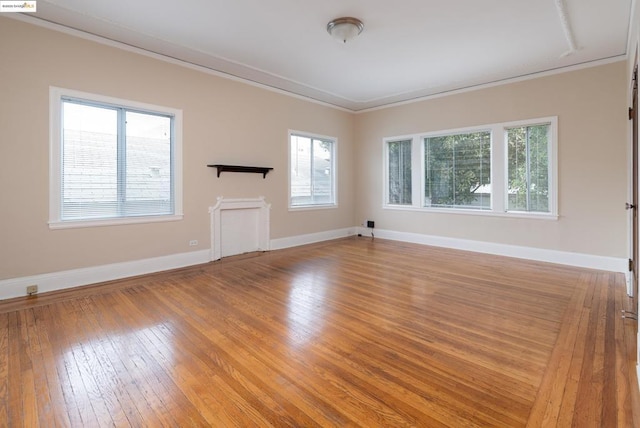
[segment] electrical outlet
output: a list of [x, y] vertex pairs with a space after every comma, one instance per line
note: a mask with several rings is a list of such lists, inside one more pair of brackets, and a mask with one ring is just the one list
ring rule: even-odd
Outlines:
[[189, 246], [197, 246], [198, 244], [198, 240], [190, 240], [189, 242]]
[[36, 285], [30, 285], [26, 287], [26, 289], [27, 295], [31, 296], [37, 294], [38, 292], [38, 286]]

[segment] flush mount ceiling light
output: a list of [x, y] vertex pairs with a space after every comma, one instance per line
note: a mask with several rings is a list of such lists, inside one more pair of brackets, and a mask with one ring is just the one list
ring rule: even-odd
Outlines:
[[341, 42], [345, 43], [359, 35], [363, 30], [364, 26], [363, 22], [356, 18], [350, 17], [341, 17], [343, 18], [338, 18], [331, 21], [327, 24], [327, 31], [332, 37]]

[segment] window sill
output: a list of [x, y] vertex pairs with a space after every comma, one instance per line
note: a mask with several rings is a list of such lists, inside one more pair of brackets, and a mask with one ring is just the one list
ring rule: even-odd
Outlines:
[[520, 218], [542, 220], [550, 220], [555, 221], [559, 219], [559, 215], [552, 213], [509, 212], [499, 212], [488, 210], [459, 209], [443, 208], [435, 208], [392, 205], [384, 205], [383, 209], [406, 211], [412, 211], [429, 213], [462, 215], [483, 216], [509, 218]]
[[183, 214], [178, 214], [174, 215], [148, 216], [104, 219], [87, 220], [69, 221], [49, 221], [49, 228], [54, 230], [58, 229], [85, 228], [92, 227], [98, 227], [131, 224], [140, 224], [161, 222], [178, 221], [183, 219]]
[[336, 204], [324, 204], [322, 205], [307, 205], [293, 206], [289, 206], [289, 211], [304, 211], [313, 210], [334, 209], [338, 207], [338, 205]]

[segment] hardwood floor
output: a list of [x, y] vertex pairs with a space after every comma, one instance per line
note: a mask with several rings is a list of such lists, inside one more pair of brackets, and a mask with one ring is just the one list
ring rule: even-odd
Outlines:
[[242, 256], [180, 270], [0, 303], [0, 426], [311, 426], [596, 427], [639, 427], [637, 382], [633, 357], [636, 322], [620, 318], [620, 309], [629, 309], [623, 275], [395, 242], [356, 237], [286, 250]]

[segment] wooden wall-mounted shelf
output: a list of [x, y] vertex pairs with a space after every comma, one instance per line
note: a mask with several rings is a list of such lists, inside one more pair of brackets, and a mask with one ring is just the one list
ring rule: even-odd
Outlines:
[[258, 173], [263, 174], [263, 179], [266, 178], [267, 173], [274, 169], [271, 167], [266, 167], [244, 166], [233, 165], [213, 164], [208, 165], [208, 167], [212, 167], [217, 169], [217, 177], [220, 177], [221, 172], [233, 172], [254, 173]]

